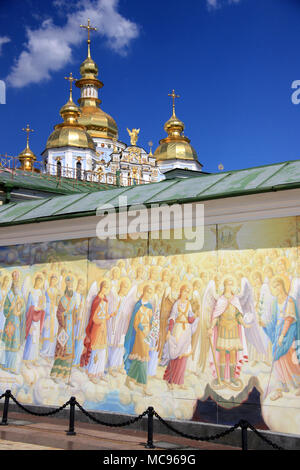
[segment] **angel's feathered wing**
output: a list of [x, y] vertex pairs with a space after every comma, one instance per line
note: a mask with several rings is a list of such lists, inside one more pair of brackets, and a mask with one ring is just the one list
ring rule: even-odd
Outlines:
[[296, 302], [298, 313], [299, 315], [300, 311], [300, 278], [298, 277], [299, 278], [294, 278], [291, 283], [291, 286], [289, 294], [292, 298], [293, 297]]
[[247, 343], [254, 346], [258, 353], [263, 354], [267, 354], [266, 346], [263, 340], [258, 322], [257, 315], [255, 309], [254, 296], [253, 289], [247, 278], [243, 277], [241, 283], [241, 293], [238, 297], [240, 301], [241, 306], [243, 315], [252, 314], [253, 321], [251, 323], [251, 328], [245, 328], [245, 334]]
[[123, 311], [123, 320], [122, 318], [123, 323], [122, 328], [123, 334], [125, 334], [126, 335], [129, 325], [133, 310], [135, 305], [137, 301], [137, 285], [133, 285], [135, 286], [132, 286], [128, 293], [126, 297], [125, 304]]
[[191, 307], [194, 314], [196, 318], [199, 318], [198, 325], [196, 329], [196, 330], [192, 336], [192, 356], [193, 360], [197, 359], [198, 353], [196, 352], [200, 349], [197, 348], [198, 343], [201, 341], [201, 323], [200, 319], [201, 311], [201, 297], [199, 293], [197, 291], [196, 295], [194, 292], [191, 302]]
[[199, 366], [202, 371], [205, 369], [210, 346], [208, 331], [211, 325], [212, 319], [212, 315], [217, 301], [217, 297], [216, 288], [214, 280], [210, 280], [205, 290], [203, 295], [201, 312], [200, 319], [200, 333], [199, 337], [200, 343], [200, 349]]
[[275, 299], [271, 292], [269, 284], [269, 281], [265, 281], [261, 288], [259, 304], [259, 313], [261, 316], [262, 320], [264, 323], [268, 323], [271, 319], [272, 313], [272, 306]]

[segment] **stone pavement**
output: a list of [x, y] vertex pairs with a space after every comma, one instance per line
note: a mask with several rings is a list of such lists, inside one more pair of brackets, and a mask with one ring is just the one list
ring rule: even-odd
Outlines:
[[[144, 446], [147, 440], [147, 432], [130, 429], [130, 426], [125, 428], [110, 428], [95, 424], [83, 423], [78, 421], [75, 426], [76, 436], [67, 436], [65, 431], [68, 429], [68, 420], [48, 417], [38, 417], [21, 413], [9, 412], [8, 420], [9, 426], [0, 426], [0, 450], [112, 450], [146, 450]], [[210, 442], [199, 442], [193, 441], [179, 437], [160, 434], [154, 434], [154, 442], [157, 450], [240, 450], [239, 448]]]

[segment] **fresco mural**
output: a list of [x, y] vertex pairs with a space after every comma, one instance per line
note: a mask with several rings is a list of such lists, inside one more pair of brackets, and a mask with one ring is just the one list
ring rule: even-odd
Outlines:
[[185, 252], [185, 239], [169, 239], [157, 239], [153, 233], [147, 240], [114, 240], [82, 239], [0, 248], [0, 393], [9, 387], [21, 402], [54, 406], [61, 405], [73, 395], [86, 409], [138, 414], [151, 404], [162, 417], [232, 424], [243, 417], [259, 427], [281, 432], [300, 434], [300, 321], [299, 218], [289, 217], [205, 227], [205, 244], [201, 252]]

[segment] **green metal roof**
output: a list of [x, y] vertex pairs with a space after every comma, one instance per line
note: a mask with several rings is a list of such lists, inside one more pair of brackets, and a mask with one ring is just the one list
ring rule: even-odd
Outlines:
[[143, 185], [117, 188], [106, 190], [63, 196], [10, 204], [0, 206], [0, 226], [21, 224], [76, 217], [96, 215], [96, 209], [104, 204], [110, 204], [115, 207], [119, 207], [119, 197], [126, 196], [121, 205], [129, 206], [139, 204], [150, 205], [156, 203], [163, 203], [167, 204], [197, 201], [203, 201], [211, 199], [282, 190], [300, 187], [300, 160], [239, 170], [231, 171], [214, 174], [208, 174], [182, 179], [165, 180], [161, 182]]
[[6, 168], [0, 168], [0, 186], [8, 186], [12, 189], [20, 188], [22, 189], [26, 189], [64, 195], [67, 194], [82, 193], [97, 191], [104, 189], [109, 189], [113, 186], [108, 184], [83, 181], [63, 177], [59, 179], [57, 177], [42, 173], [34, 173], [23, 171], [19, 169], [13, 170]]

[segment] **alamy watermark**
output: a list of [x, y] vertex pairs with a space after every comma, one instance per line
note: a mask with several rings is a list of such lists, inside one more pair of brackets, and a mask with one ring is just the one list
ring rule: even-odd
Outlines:
[[6, 104], [6, 86], [4, 81], [2, 80], [0, 80], [0, 104]]
[[151, 239], [162, 240], [168, 240], [175, 239], [184, 241], [184, 249], [192, 251], [197, 251], [202, 249], [204, 244], [204, 205], [199, 203], [187, 204], [152, 204], [148, 207], [142, 204], [137, 204], [130, 206], [126, 196], [119, 196], [117, 205], [107, 204], [98, 207], [97, 211], [97, 215], [100, 219], [96, 227], [96, 234], [99, 239], [104, 240], [108, 238], [113, 239], [147, 239], [149, 233]]

